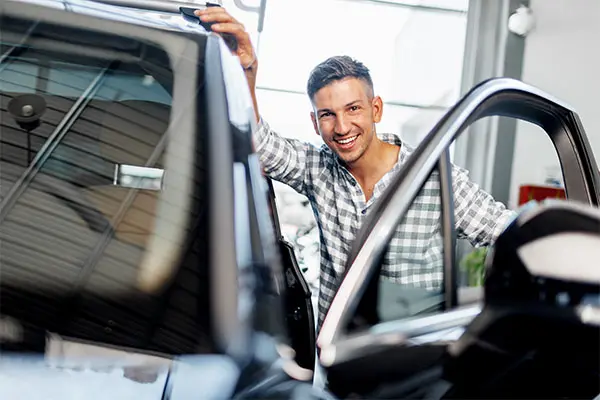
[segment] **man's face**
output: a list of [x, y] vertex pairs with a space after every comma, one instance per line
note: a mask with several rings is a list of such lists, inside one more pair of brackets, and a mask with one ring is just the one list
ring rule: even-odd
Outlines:
[[375, 126], [381, 119], [383, 105], [381, 99], [373, 96], [369, 87], [364, 81], [356, 78], [347, 78], [339, 81], [335, 81], [319, 90], [312, 99], [314, 110], [311, 114], [315, 130], [322, 138], [329, 148], [337, 154], [345, 163], [350, 164], [356, 162], [366, 151], [376, 135]]

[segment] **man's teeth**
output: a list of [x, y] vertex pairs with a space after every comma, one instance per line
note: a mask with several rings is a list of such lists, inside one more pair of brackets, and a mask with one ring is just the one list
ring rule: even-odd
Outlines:
[[347, 144], [353, 141], [358, 137], [356, 136], [346, 139], [340, 140], [338, 142], [342, 144]]

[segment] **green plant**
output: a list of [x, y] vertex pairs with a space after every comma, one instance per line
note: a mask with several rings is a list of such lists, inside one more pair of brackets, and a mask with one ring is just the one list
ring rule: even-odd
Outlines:
[[481, 247], [474, 250], [474, 251], [468, 254], [463, 258], [461, 262], [461, 266], [467, 273], [468, 286], [480, 286], [483, 284], [485, 269], [485, 260], [487, 255], [488, 249], [487, 247]]

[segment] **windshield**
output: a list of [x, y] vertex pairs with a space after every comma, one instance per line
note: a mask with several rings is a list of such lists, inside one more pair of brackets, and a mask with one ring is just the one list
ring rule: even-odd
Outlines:
[[151, 294], [138, 289], [140, 266], [151, 242], [170, 239], [153, 237], [165, 176], [179, 173], [165, 168], [164, 161], [170, 138], [168, 128], [175, 114], [172, 108], [173, 73], [167, 53], [151, 43], [40, 24], [31, 24], [3, 17], [0, 26], [0, 120], [1, 124], [0, 173], [0, 250], [1, 315], [17, 322], [20, 334], [4, 340], [3, 348], [42, 350], [46, 332], [171, 355], [210, 351], [207, 276], [207, 202], [204, 198], [205, 167], [202, 155], [195, 157], [197, 186], [186, 234], [195, 240], [182, 244], [183, 264], [170, 284]]

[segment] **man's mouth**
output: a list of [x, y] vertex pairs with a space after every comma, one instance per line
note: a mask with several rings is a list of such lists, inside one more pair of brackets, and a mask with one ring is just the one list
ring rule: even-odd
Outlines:
[[340, 147], [346, 149], [350, 148], [355, 144], [357, 137], [358, 139], [358, 135], [357, 135], [342, 139], [336, 139], [337, 144], [338, 142], [338, 147]]

